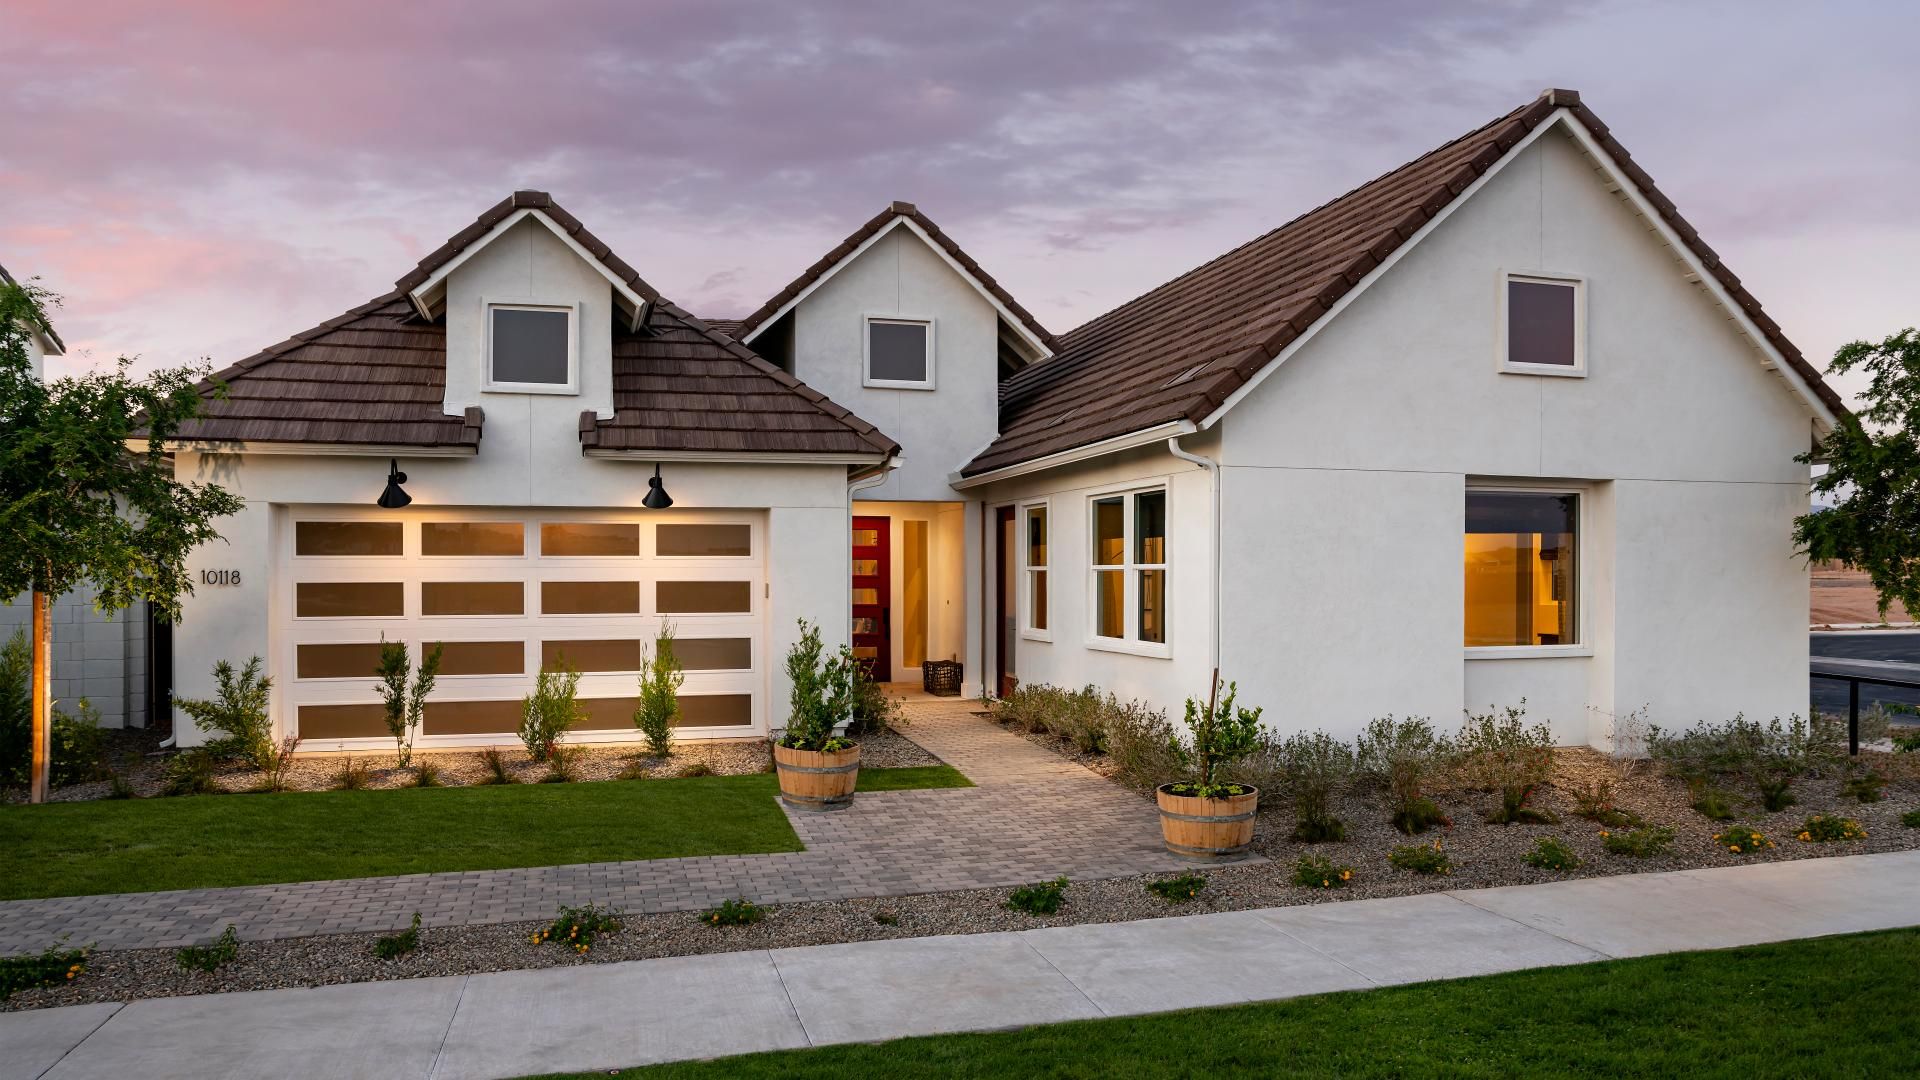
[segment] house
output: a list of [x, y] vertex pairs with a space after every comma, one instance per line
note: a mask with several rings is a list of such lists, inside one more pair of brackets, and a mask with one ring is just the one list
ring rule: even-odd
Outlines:
[[[50, 692], [57, 709], [77, 716], [79, 700], [86, 699], [97, 712], [98, 721], [106, 727], [145, 726], [149, 719], [153, 651], [150, 620], [144, 601], [108, 615], [94, 609], [95, 592], [88, 584], [54, 598], [50, 606], [52, 648]], [[27, 340], [28, 359], [35, 377], [45, 378], [45, 358], [65, 356], [66, 346], [50, 322], [36, 327]], [[0, 600], [0, 641], [31, 633], [32, 619], [31, 593]], [[19, 283], [0, 265], [0, 285], [13, 286]]]
[[370, 674], [381, 640], [444, 643], [443, 676], [426, 712], [423, 746], [507, 741], [536, 671], [562, 658], [583, 672], [584, 740], [627, 740], [640, 649], [668, 621], [687, 667], [682, 726], [690, 738], [764, 734], [784, 717], [783, 653], [809, 618], [894, 680], [913, 680], [926, 660], [961, 660], [969, 695], [1028, 681], [1098, 686], [1175, 709], [1219, 668], [1274, 726], [1351, 733], [1375, 714], [1432, 715], [1521, 700], [1566, 743], [1603, 743], [1609, 714], [1645, 706], [1666, 725], [1806, 708], [1806, 575], [1788, 537], [1809, 477], [1795, 458], [1834, 424], [1844, 405], [1575, 93], [1555, 90], [1068, 333], [1054, 336], [918, 207], [893, 203], [742, 321], [702, 320], [677, 307], [543, 192], [516, 192], [370, 302], [223, 371], [231, 392], [173, 446], [181, 475], [223, 482], [248, 502], [197, 562], [174, 668], [181, 693], [204, 694], [216, 659], [267, 656], [278, 722], [313, 748], [375, 746], [384, 734]]

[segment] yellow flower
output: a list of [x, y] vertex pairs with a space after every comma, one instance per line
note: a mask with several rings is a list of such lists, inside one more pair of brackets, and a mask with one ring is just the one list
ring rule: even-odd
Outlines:
[[1729, 846], [1729, 850], [1735, 853], [1739, 853], [1741, 849], [1738, 844], [1734, 844]]
[[1322, 887], [1330, 887], [1330, 882], [1326, 879], [1322, 879]]

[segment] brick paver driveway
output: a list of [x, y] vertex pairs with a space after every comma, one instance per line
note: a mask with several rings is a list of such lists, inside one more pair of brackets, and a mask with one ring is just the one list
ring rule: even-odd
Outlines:
[[740, 895], [766, 904], [1010, 886], [1060, 875], [1083, 880], [1177, 869], [1185, 865], [1163, 851], [1152, 804], [974, 714], [975, 701], [916, 697], [907, 702], [910, 738], [969, 776], [975, 788], [861, 794], [849, 810], [825, 814], [788, 812], [805, 852], [655, 860], [0, 902], [0, 955], [40, 950], [60, 935], [104, 948], [171, 947], [210, 939], [232, 922], [245, 940], [399, 928], [418, 910], [428, 926], [506, 922], [546, 918], [561, 904], [601, 903], [634, 913], [697, 910]]

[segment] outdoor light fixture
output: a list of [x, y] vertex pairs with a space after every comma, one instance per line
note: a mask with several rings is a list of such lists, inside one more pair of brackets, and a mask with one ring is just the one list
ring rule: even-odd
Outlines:
[[404, 508], [412, 502], [412, 497], [400, 486], [407, 481], [407, 474], [398, 470], [397, 459], [390, 459], [390, 469], [385, 489], [377, 501], [377, 505], [386, 509], [395, 509]]
[[649, 489], [642, 501], [644, 506], [650, 509], [663, 509], [673, 506], [673, 501], [664, 488], [660, 473], [660, 465], [656, 463], [654, 475], [649, 479]]

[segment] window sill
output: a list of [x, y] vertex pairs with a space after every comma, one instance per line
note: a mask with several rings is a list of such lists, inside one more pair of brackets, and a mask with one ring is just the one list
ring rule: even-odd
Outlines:
[[1583, 367], [1565, 367], [1556, 365], [1505, 363], [1500, 366], [1500, 372], [1504, 374], [1531, 375], [1567, 378], [1584, 378], [1588, 374]]
[[1038, 630], [1024, 627], [1021, 631], [1021, 639], [1034, 641], [1051, 643], [1053, 639], [1050, 630]]
[[863, 380], [863, 387], [868, 388], [932, 391], [937, 388], [932, 381], [899, 381], [867, 378]]
[[574, 396], [579, 396], [578, 384], [514, 383], [503, 383], [487, 381], [482, 387], [482, 392], [487, 393], [512, 394], [540, 394]]
[[1466, 647], [1464, 651], [1466, 660], [1535, 659], [1592, 657], [1595, 650], [1589, 645], [1556, 645], [1552, 646], [1498, 646]]
[[1164, 643], [1137, 642], [1132, 640], [1094, 637], [1086, 639], [1085, 646], [1092, 650], [1127, 654], [1160, 659], [1171, 659], [1171, 647]]

